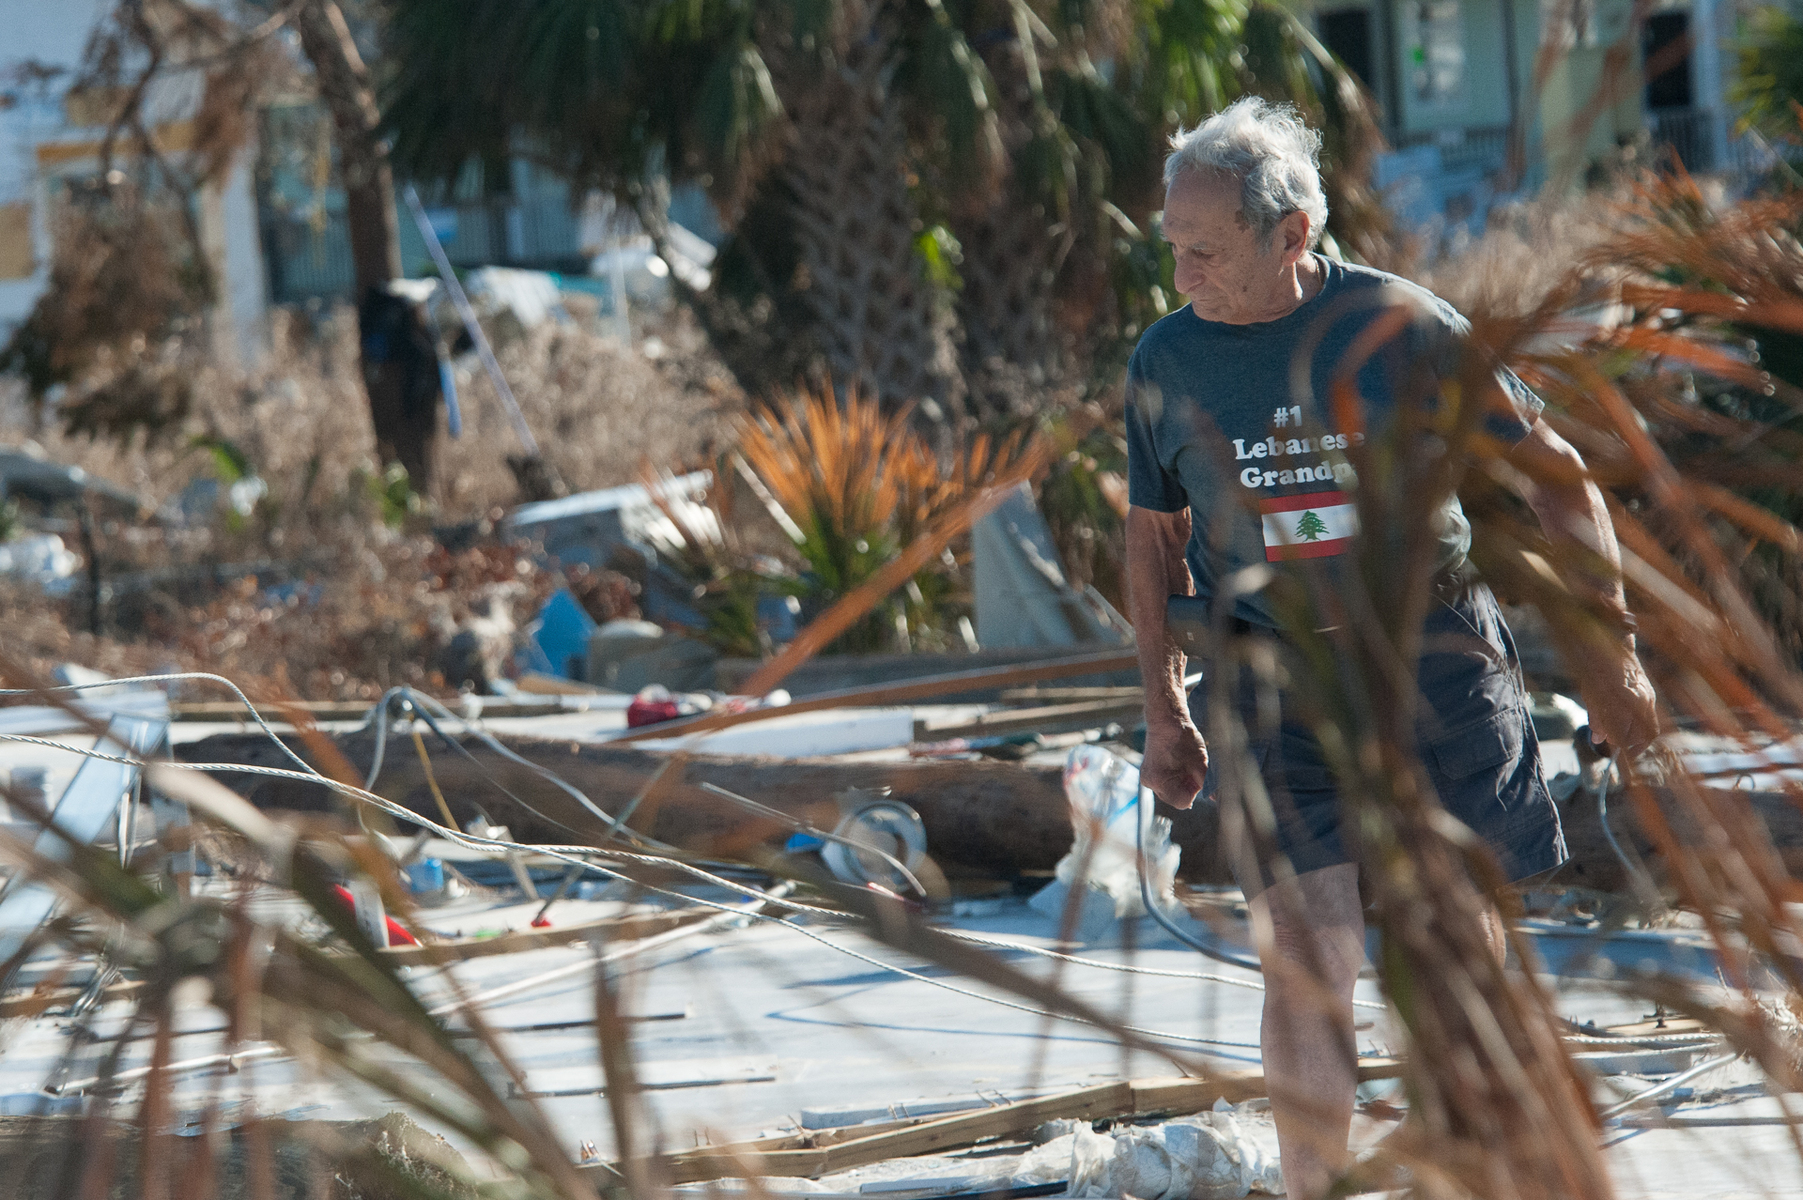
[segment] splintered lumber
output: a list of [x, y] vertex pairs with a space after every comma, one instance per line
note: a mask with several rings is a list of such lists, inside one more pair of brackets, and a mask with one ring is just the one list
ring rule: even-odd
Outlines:
[[[0, 999], [0, 1018], [35, 1017], [54, 1008], [59, 1008], [75, 1003], [87, 990], [84, 986], [31, 991], [27, 993]], [[99, 991], [101, 1001], [109, 1001], [129, 996], [143, 989], [146, 984], [141, 980], [123, 980], [108, 985]]]
[[1045, 680], [1138, 670], [1137, 653], [1129, 649], [1076, 656], [1015, 666], [945, 674], [901, 682], [829, 692], [800, 698], [783, 708], [713, 713], [634, 730], [615, 740], [621, 742], [682, 736], [755, 722], [769, 717], [846, 707], [892, 705], [956, 695], [980, 689], [1007, 688]]
[[701, 907], [693, 907], [672, 911], [605, 918], [558, 927], [517, 931], [484, 938], [441, 939], [410, 946], [392, 946], [379, 951], [387, 960], [406, 965], [425, 963], [446, 963], [558, 946], [600, 938], [610, 942], [625, 942], [669, 931], [716, 915], [717, 910]]
[[[691, 1150], [663, 1159], [662, 1173], [674, 1184], [737, 1176], [820, 1176], [892, 1159], [938, 1153], [994, 1138], [1023, 1134], [1051, 1120], [1070, 1119], [1092, 1121], [1129, 1116], [1177, 1115], [1205, 1111], [1221, 1100], [1234, 1103], [1266, 1094], [1263, 1072], [1244, 1069], [1205, 1078], [1176, 1077], [1117, 1082], [935, 1119], [861, 1126]], [[1362, 1059], [1357, 1072], [1360, 1081], [1395, 1078], [1402, 1072], [1401, 1059]]]
[[1004, 735], [1023, 732], [1058, 733], [1137, 721], [1143, 711], [1143, 699], [1136, 696], [1128, 699], [1108, 699], [992, 711], [969, 721], [951, 725], [935, 726], [916, 720], [914, 737], [918, 741], [927, 741]]
[[704, 1148], [670, 1157], [664, 1164], [672, 1183], [690, 1182], [736, 1175], [801, 1176], [815, 1177], [885, 1160], [933, 1153], [1028, 1130], [1053, 1119], [1098, 1120], [1132, 1111], [1132, 1084], [1117, 1082], [1016, 1104], [1010, 1104], [868, 1134], [838, 1143], [804, 1149], [775, 1149], [758, 1152], [738, 1147]]

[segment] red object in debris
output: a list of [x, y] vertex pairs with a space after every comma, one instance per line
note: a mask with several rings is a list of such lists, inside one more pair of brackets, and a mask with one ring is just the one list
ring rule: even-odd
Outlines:
[[531, 919], [530, 926], [533, 928], [547, 928], [553, 925], [546, 915], [541, 914]]
[[[417, 945], [417, 939], [393, 918], [385, 916], [389, 946], [402, 945]], [[355, 916], [355, 900], [351, 892], [341, 885], [333, 885], [333, 891], [348, 910]]]
[[680, 714], [679, 706], [674, 699], [649, 700], [635, 697], [627, 709], [627, 724], [630, 729], [664, 722], [677, 718]]

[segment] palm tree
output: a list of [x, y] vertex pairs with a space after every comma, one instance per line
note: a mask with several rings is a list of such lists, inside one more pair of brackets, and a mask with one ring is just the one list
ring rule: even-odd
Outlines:
[[433, 359], [427, 334], [412, 305], [389, 294], [388, 285], [401, 275], [392, 172], [378, 128], [379, 116], [367, 70], [341, 9], [331, 0], [306, 0], [294, 9], [293, 20], [302, 50], [312, 67], [320, 99], [331, 119], [343, 187], [359, 322], [361, 371], [368, 397], [378, 459], [384, 464], [398, 461], [408, 472], [408, 487], [423, 495], [430, 495], [438, 450], [438, 384], [436, 371], [422, 368]]
[[[450, 177], [471, 157], [526, 151], [550, 160], [580, 186], [607, 188], [630, 196], [653, 238], [661, 236], [666, 183], [704, 180], [731, 222], [753, 210], [771, 212], [795, 247], [788, 278], [768, 280], [767, 292], [796, 291], [808, 339], [839, 388], [865, 387], [892, 405], [916, 403], [928, 414], [954, 415], [962, 407], [948, 305], [918, 260], [909, 161], [922, 97], [950, 82], [953, 98], [937, 107], [949, 137], [973, 146], [986, 136], [989, 83], [978, 62], [933, 5], [917, 0], [850, 0], [794, 7], [773, 0], [702, 3], [541, 0], [535, 3], [398, 0], [387, 34], [396, 72], [385, 98], [398, 163], [418, 176]], [[697, 297], [704, 319], [721, 339], [731, 338], [731, 314], [721, 296]], [[791, 381], [761, 377], [750, 367], [754, 387]]]
[[1756, 9], [1749, 21], [1749, 33], [1738, 48], [1739, 69], [1729, 97], [1743, 109], [1745, 125], [1775, 140], [1791, 143], [1803, 141], [1798, 105], [1803, 99], [1803, 23], [1779, 6]]
[[[1113, 293], [1122, 279], [1142, 290], [1164, 136], [1249, 90], [1298, 100], [1310, 115], [1353, 131], [1329, 140], [1330, 161], [1361, 169], [1375, 130], [1367, 96], [1289, 15], [1234, 0], [704, 0], [392, 0], [386, 38], [393, 73], [383, 97], [396, 166], [420, 178], [451, 178], [469, 159], [534, 154], [584, 187], [606, 188], [631, 199], [654, 238], [660, 236], [669, 183], [705, 184], [733, 231], [708, 292], [689, 296], [718, 347], [753, 392], [787, 384], [810, 355], [840, 390], [859, 386], [893, 408], [911, 403], [929, 417], [993, 419], [1037, 410], [1048, 390], [1080, 382], [1100, 340], [1128, 341], [1138, 331]], [[1337, 223], [1369, 214], [1349, 188], [1332, 199]], [[1123, 249], [1139, 257], [1137, 273], [1120, 270]]]

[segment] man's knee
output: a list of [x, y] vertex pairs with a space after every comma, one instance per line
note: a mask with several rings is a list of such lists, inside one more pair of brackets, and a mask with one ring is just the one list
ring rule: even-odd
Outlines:
[[1270, 888], [1254, 901], [1253, 908], [1269, 986], [1283, 987], [1288, 978], [1300, 975], [1333, 985], [1336, 990], [1349, 990], [1363, 961], [1363, 917], [1355, 868], [1343, 865], [1308, 873]]

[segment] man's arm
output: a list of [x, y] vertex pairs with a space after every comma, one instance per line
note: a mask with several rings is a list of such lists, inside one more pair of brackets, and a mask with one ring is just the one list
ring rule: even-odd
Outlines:
[[1525, 439], [1510, 452], [1509, 460], [1533, 482], [1525, 497], [1562, 562], [1582, 564], [1565, 575], [1582, 595], [1586, 590], [1599, 606], [1624, 618], [1623, 628], [1603, 642], [1588, 642], [1577, 665], [1593, 731], [1632, 757], [1652, 742], [1659, 732], [1654, 691], [1636, 653], [1623, 592], [1620, 551], [1604, 499], [1577, 451], [1540, 419]]
[[1126, 525], [1126, 561], [1130, 618], [1134, 627], [1145, 697], [1147, 740], [1141, 768], [1141, 782], [1166, 804], [1179, 809], [1189, 808], [1205, 782], [1208, 757], [1203, 739], [1190, 717], [1182, 684], [1185, 656], [1166, 631], [1166, 601], [1171, 594], [1188, 595], [1194, 591], [1184, 556], [1192, 528], [1188, 509], [1168, 513], [1135, 506], [1129, 508]]

